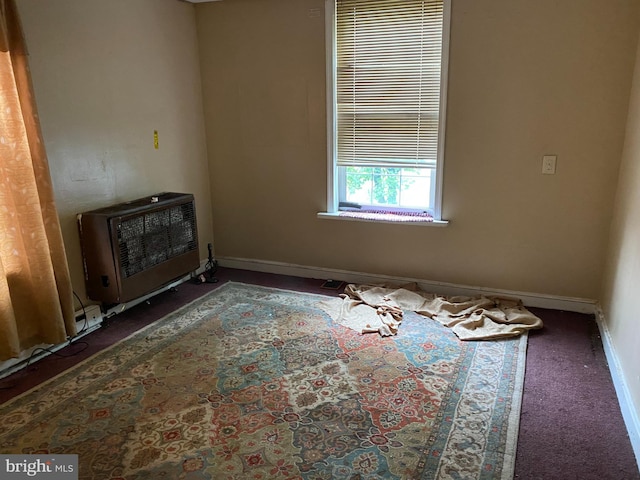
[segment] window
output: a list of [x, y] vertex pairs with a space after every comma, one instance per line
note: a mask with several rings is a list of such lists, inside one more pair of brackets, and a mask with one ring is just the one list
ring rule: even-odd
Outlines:
[[327, 0], [328, 37], [331, 41], [328, 55], [329, 161], [329, 211], [346, 210], [377, 210], [399, 212], [426, 212], [438, 221], [441, 215], [440, 200], [444, 130], [444, 103], [446, 79], [448, 16], [443, 0]]

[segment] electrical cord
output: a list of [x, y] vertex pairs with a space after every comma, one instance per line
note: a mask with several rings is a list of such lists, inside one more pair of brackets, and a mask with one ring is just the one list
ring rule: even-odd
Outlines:
[[210, 259], [205, 265], [205, 271], [210, 278], [213, 278], [216, 272], [217, 272], [218, 264], [216, 260]]
[[216, 283], [219, 281], [214, 276], [217, 271], [218, 266], [218, 262], [213, 258], [212, 249], [212, 245], [210, 242], [208, 245], [208, 260], [205, 266], [205, 278], [207, 283]]
[[[78, 341], [78, 336], [83, 333], [88, 329], [88, 320], [85, 306], [75, 291], [73, 291], [73, 294], [78, 301], [84, 314], [84, 325], [81, 330], [77, 332], [76, 336], [67, 338], [67, 345], [60, 348], [66, 348], [72, 345], [80, 345], [84, 347], [70, 354], [63, 354], [46, 347], [38, 347], [33, 350], [29, 356], [23, 369], [26, 373], [34, 358], [42, 353], [47, 353], [58, 357], [67, 358], [75, 356], [81, 353], [89, 347], [88, 343], [84, 341]], [[0, 384], [0, 390], [9, 390], [18, 385], [19, 378], [9, 384]], [[29, 370], [32, 371], [36, 368]]]
[[88, 319], [86, 310], [84, 305], [82, 301], [75, 291], [73, 291], [73, 294], [78, 301], [80, 305], [83, 312], [84, 318], [84, 324], [82, 328], [77, 334], [81, 334], [82, 333], [88, 329]]
[[193, 277], [192, 281], [197, 284], [212, 283], [217, 283], [218, 279], [214, 277], [218, 267], [218, 262], [213, 258], [212, 249], [212, 245], [210, 242], [208, 245], [208, 260], [205, 265], [203, 273]]

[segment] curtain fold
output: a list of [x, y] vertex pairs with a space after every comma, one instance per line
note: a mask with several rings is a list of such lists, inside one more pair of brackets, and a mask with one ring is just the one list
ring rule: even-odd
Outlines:
[[66, 255], [54, 199], [52, 183], [35, 104], [23, 34], [14, 0], [0, 0], [0, 361], [19, 356], [21, 351], [42, 343], [57, 344], [76, 334], [73, 303], [73, 294]]

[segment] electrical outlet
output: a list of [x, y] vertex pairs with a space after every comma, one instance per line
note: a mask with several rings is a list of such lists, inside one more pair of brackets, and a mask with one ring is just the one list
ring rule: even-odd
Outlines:
[[544, 155], [542, 161], [542, 174], [556, 174], [556, 167], [557, 155]]
[[97, 305], [86, 305], [83, 310], [76, 311], [76, 322], [89, 325], [93, 325], [102, 322], [102, 315], [100, 307]]

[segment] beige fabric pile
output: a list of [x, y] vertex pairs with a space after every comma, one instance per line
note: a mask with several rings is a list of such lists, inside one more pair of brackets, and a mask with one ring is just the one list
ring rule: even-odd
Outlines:
[[473, 297], [450, 296], [446, 297], [420, 291], [415, 284], [401, 286], [379, 285], [360, 285], [348, 284], [342, 297], [321, 302], [320, 306], [338, 323], [362, 333], [378, 333], [383, 336], [395, 335], [402, 321], [404, 311], [413, 311], [437, 321], [450, 328], [462, 340], [477, 340], [503, 338], [517, 336], [529, 330], [543, 328], [542, 320], [527, 310], [519, 299], [483, 296]]

